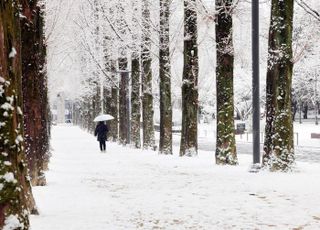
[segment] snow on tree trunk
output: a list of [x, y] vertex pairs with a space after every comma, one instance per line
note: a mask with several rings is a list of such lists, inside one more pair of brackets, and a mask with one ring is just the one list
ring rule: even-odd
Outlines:
[[160, 20], [159, 57], [160, 96], [160, 130], [159, 153], [162, 154], [172, 154], [172, 114], [171, 91], [171, 75], [170, 52], [169, 24], [170, 12], [170, 0], [160, 0]]
[[21, 54], [19, 14], [19, 1], [7, 0], [9, 1], [1, 1], [0, 6], [0, 115], [0, 208], [0, 229], [12, 229], [25, 230], [29, 229], [29, 211], [35, 211], [35, 203], [33, 199], [30, 182], [27, 173], [23, 135], [22, 91], [21, 90]]
[[150, 51], [151, 53], [151, 39], [150, 41], [151, 34], [151, 30], [150, 28], [151, 24], [149, 4], [148, 0], [143, 0], [142, 5], [142, 52], [141, 56], [142, 66], [142, 105], [143, 127], [143, 148], [147, 149], [152, 148], [150, 149], [155, 149], [154, 127], [153, 114], [154, 114], [153, 107], [152, 80], [152, 74], [151, 63], [152, 61]]
[[293, 62], [292, 61], [292, 39], [293, 17], [293, 0], [286, 1], [272, 0], [271, 21], [269, 31], [268, 65], [267, 72], [267, 98], [266, 109], [267, 113], [266, 118], [265, 141], [264, 145], [263, 164], [264, 166], [272, 171], [289, 171], [294, 163], [293, 120], [292, 122], [291, 101], [292, 79]]
[[197, 34], [197, 23], [196, 0], [185, 0], [184, 3], [184, 65], [183, 69], [182, 92], [182, 128], [181, 133], [180, 156], [193, 156], [197, 155], [198, 147], [197, 134], [198, 100], [198, 57]]
[[218, 0], [216, 3], [216, 51], [216, 58], [217, 62], [216, 69], [216, 82], [217, 104], [217, 122], [216, 159], [216, 164], [226, 164], [235, 165], [238, 163], [236, 151], [234, 121], [234, 103], [233, 80], [234, 56], [234, 52], [232, 34], [232, 0]]
[[43, 9], [38, 5], [38, 1], [32, 1], [24, 0], [22, 3], [22, 13], [24, 17], [21, 18], [22, 59], [22, 73], [23, 77], [22, 84], [24, 105], [23, 108], [25, 124], [24, 130], [25, 134], [26, 151], [31, 181], [33, 185], [45, 185], [46, 183], [44, 172], [49, 156], [48, 111], [47, 87], [46, 64], [46, 48], [44, 34], [44, 20]]

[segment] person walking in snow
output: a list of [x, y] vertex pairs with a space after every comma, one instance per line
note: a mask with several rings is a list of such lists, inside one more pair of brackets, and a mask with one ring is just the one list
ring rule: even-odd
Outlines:
[[102, 121], [100, 121], [97, 125], [95, 130], [94, 135], [97, 136], [97, 140], [98, 140], [100, 144], [100, 148], [101, 152], [105, 152], [106, 150], [106, 146], [107, 134], [109, 130], [107, 125]]

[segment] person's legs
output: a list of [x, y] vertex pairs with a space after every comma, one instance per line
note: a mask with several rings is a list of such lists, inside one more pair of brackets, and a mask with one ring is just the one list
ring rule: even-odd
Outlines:
[[100, 150], [103, 151], [103, 142], [102, 141], [98, 142], [100, 143]]
[[106, 142], [104, 140], [103, 145], [103, 151], [107, 150], [106, 149]]

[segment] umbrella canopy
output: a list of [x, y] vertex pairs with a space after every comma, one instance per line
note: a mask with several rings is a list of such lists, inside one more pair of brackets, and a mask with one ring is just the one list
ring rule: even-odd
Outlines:
[[94, 122], [104, 121], [113, 120], [114, 118], [114, 117], [108, 114], [102, 114], [98, 116], [94, 119]]

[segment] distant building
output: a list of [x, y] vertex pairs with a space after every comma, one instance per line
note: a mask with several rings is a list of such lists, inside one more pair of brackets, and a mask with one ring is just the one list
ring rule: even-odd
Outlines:
[[63, 92], [61, 92], [57, 94], [56, 102], [57, 108], [57, 123], [65, 123], [65, 97]]
[[61, 92], [59, 93], [58, 93], [55, 99], [52, 104], [51, 109], [52, 117], [52, 121], [56, 123], [72, 123], [73, 117], [72, 110], [73, 112], [73, 101], [71, 100], [66, 99], [64, 94], [65, 93]]

